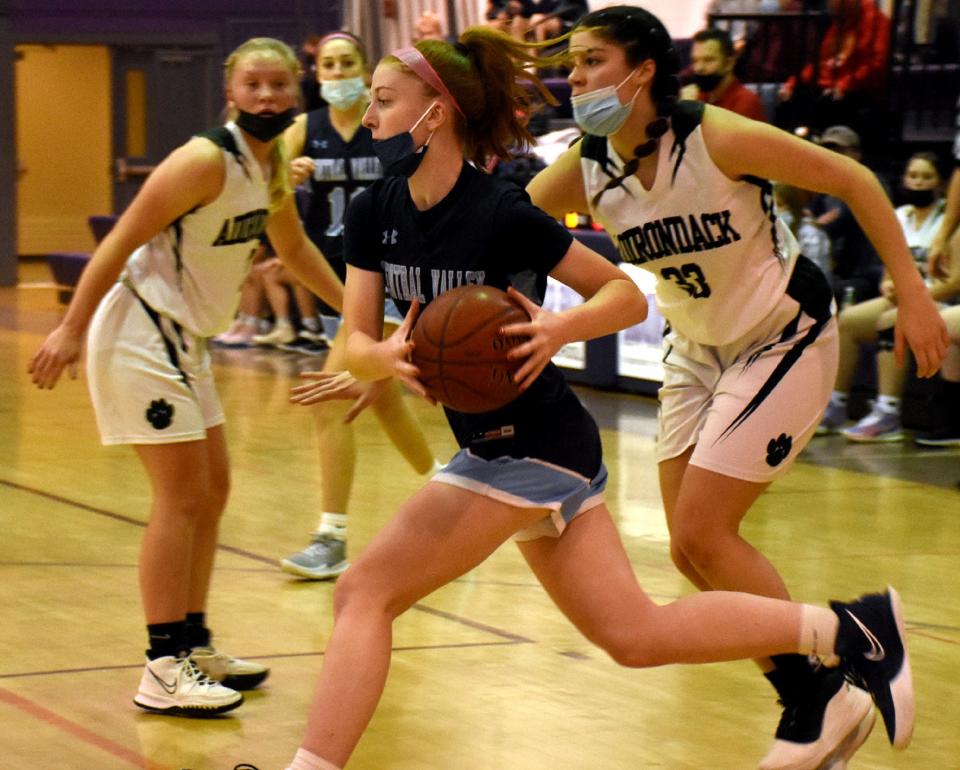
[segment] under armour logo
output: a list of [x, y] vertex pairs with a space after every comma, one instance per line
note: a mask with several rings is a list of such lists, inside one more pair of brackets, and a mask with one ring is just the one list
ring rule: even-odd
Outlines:
[[792, 438], [782, 432], [778, 437], [769, 441], [767, 447], [767, 454], [766, 461], [771, 467], [775, 467], [788, 457], [792, 448]]
[[323, 149], [327, 149], [329, 142], [326, 140], [313, 139], [310, 143], [313, 148]]
[[170, 404], [163, 399], [152, 400], [149, 407], [145, 411], [146, 420], [157, 430], [163, 430], [171, 425], [174, 413], [174, 406]]
[[384, 230], [382, 244], [385, 245], [394, 245], [397, 243], [397, 239], [398, 231], [395, 229], [391, 230]]

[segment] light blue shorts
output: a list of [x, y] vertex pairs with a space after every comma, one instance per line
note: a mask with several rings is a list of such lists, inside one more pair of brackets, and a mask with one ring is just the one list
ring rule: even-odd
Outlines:
[[461, 449], [432, 480], [456, 486], [516, 507], [549, 509], [550, 513], [539, 521], [517, 532], [513, 539], [520, 541], [533, 540], [544, 536], [559, 537], [567, 526], [576, 516], [601, 504], [608, 474], [603, 463], [594, 478], [590, 479], [565, 468], [534, 458], [520, 459], [504, 456], [489, 460], [482, 459], [466, 449]]

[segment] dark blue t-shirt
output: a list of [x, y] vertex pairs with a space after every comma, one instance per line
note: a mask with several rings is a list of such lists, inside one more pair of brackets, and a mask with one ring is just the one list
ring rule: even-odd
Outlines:
[[[563, 226], [531, 203], [525, 191], [465, 164], [457, 181], [445, 198], [426, 211], [418, 211], [410, 196], [406, 177], [381, 178], [351, 201], [345, 220], [345, 261], [354, 267], [383, 274], [387, 294], [405, 314], [414, 298], [426, 305], [442, 292], [466, 284], [490, 285], [505, 290], [511, 285], [534, 286], [535, 302], [542, 299], [548, 274], [568, 252], [573, 238]], [[459, 444], [488, 459], [504, 455], [540, 458], [592, 478], [600, 468], [601, 453], [597, 426], [568, 386], [560, 370], [550, 363], [532, 387], [512, 403], [491, 413], [467, 414], [444, 408]]]
[[311, 195], [303, 216], [305, 231], [342, 278], [345, 271], [343, 264], [343, 217], [350, 200], [383, 174], [381, 165], [374, 152], [371, 132], [361, 124], [349, 141], [345, 141], [330, 122], [328, 106], [308, 113], [303, 154], [315, 160], [316, 168], [309, 180]]

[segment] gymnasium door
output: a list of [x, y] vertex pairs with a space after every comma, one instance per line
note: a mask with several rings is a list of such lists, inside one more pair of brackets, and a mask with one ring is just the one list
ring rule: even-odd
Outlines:
[[216, 58], [212, 48], [180, 48], [139, 46], [133, 47], [113, 46], [111, 50], [112, 68], [114, 175], [114, 212], [121, 213], [137, 193], [145, 178], [167, 154], [194, 134], [214, 126], [219, 122], [223, 101]]

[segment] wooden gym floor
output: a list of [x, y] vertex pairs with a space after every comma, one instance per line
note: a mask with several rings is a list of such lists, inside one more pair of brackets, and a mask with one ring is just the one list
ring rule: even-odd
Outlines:
[[[217, 352], [217, 375], [227, 414], [234, 478], [212, 590], [210, 613], [219, 648], [270, 663], [271, 677], [240, 709], [218, 720], [188, 720], [141, 713], [131, 702], [143, 664], [144, 635], [135, 568], [148, 500], [146, 481], [130, 448], [101, 448], [83, 380], [63, 380], [52, 393], [33, 389], [25, 373], [28, 358], [62, 313], [40, 267], [26, 264], [20, 289], [0, 289], [0, 601], [0, 769], [229, 770], [242, 761], [266, 770], [283, 768], [297, 746], [331, 621], [332, 583], [298, 582], [278, 571], [277, 559], [304, 546], [319, 508], [315, 436], [307, 412], [287, 404], [287, 390], [306, 361], [285, 353], [255, 350]], [[779, 714], [771, 691], [750, 662], [631, 671], [619, 668], [580, 637], [553, 607], [509, 543], [474, 572], [424, 600], [396, 623], [394, 665], [383, 702], [350, 767], [359, 770], [630, 770], [651, 768], [727, 770], [754, 767], [768, 747]], [[849, 767], [853, 770], [960, 768], [960, 612], [958, 566], [960, 555], [960, 453], [918, 451], [909, 445], [850, 446], [841, 438], [817, 439], [793, 471], [761, 498], [745, 524], [745, 535], [774, 559], [797, 599], [821, 602], [895, 584], [904, 597], [918, 699], [918, 723], [912, 747], [894, 755], [880, 725]], [[611, 481], [608, 499], [641, 582], [654, 598], [665, 602], [691, 590], [670, 562], [653, 458], [654, 404], [649, 399], [579, 390], [601, 423]], [[398, 458], [370, 416], [358, 420], [359, 470], [352, 506], [350, 550], [356, 554], [420, 480]], [[411, 399], [437, 453], [444, 459], [455, 449], [439, 411]]]

